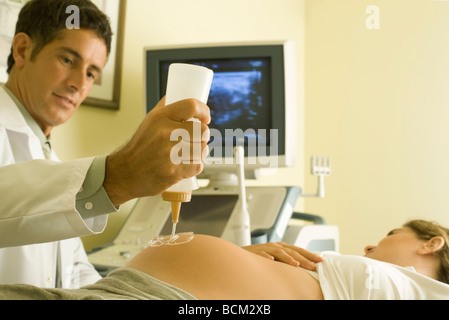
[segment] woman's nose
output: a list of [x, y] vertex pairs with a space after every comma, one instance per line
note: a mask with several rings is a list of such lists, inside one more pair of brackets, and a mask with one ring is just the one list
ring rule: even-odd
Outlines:
[[376, 247], [377, 246], [366, 246], [364, 249], [365, 254], [367, 254], [373, 251]]

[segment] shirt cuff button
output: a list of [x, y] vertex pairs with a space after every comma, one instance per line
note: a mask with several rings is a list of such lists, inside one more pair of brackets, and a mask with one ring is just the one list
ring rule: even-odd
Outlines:
[[87, 210], [91, 210], [93, 209], [93, 205], [92, 202], [86, 202], [85, 205], [85, 209]]

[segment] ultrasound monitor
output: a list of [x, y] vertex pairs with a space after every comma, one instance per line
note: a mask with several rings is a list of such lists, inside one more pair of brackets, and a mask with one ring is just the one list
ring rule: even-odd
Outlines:
[[281, 42], [178, 47], [162, 48], [145, 48], [145, 62], [146, 106], [148, 113], [165, 94], [169, 66], [173, 63], [188, 63], [206, 67], [214, 71], [214, 77], [208, 102], [211, 112], [211, 139], [209, 143], [210, 155], [205, 161], [204, 170], [200, 178], [209, 178], [217, 173], [221, 174], [229, 170], [234, 171], [233, 164], [233, 150], [236, 145], [245, 145], [245, 166], [247, 178], [257, 177], [255, 173], [259, 168], [292, 166], [296, 152], [296, 111], [298, 107], [296, 99], [296, 72], [294, 43], [290, 41]]

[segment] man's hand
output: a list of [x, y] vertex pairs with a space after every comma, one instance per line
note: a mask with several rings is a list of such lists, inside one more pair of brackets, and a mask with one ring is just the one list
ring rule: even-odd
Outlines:
[[[208, 153], [207, 145], [209, 138], [209, 129], [207, 125], [210, 123], [210, 109], [203, 103], [194, 99], [184, 100], [165, 106], [165, 97], [158, 104], [145, 118], [130, 141], [121, 149], [107, 157], [105, 181], [103, 185], [114, 205], [118, 206], [131, 199], [159, 194], [181, 180], [195, 176], [203, 170], [203, 164], [198, 159], [198, 155], [191, 154], [191, 162], [175, 164], [171, 161], [171, 151], [180, 141], [171, 141], [171, 134], [176, 130], [186, 130], [190, 137], [190, 151], [201, 150], [201, 161]], [[195, 125], [201, 127], [201, 140], [193, 136]], [[194, 117], [199, 120], [201, 124], [186, 121]]]
[[242, 248], [253, 253], [269, 259], [279, 261], [297, 267], [301, 266], [302, 268], [313, 271], [316, 270], [316, 263], [321, 262], [322, 258], [316, 254], [301, 248], [281, 242], [277, 243], [273, 243], [259, 244], [247, 246]]

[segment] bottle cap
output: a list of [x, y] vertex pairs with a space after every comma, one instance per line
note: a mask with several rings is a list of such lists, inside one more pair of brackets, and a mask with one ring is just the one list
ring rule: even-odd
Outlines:
[[177, 202], [190, 202], [192, 193], [190, 192], [174, 192], [166, 191], [162, 193], [162, 198], [164, 201]]

